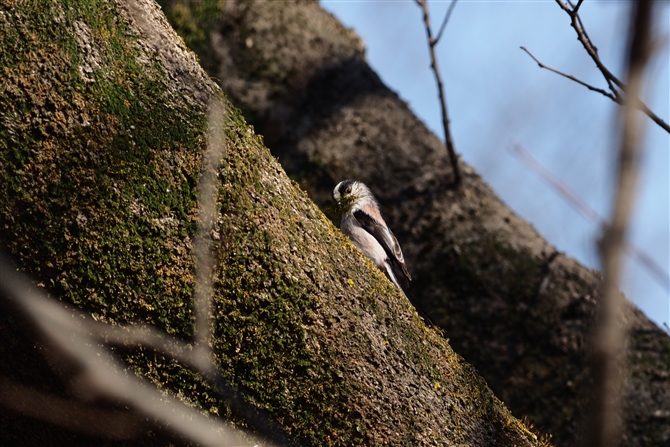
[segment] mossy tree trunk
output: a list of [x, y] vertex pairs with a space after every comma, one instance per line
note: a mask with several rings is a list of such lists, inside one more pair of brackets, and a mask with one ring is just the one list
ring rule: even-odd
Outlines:
[[[380, 199], [387, 217], [400, 241], [414, 278], [413, 293], [435, 321], [444, 329], [456, 351], [476, 366], [496, 393], [518, 415], [524, 415], [550, 435], [559, 446], [577, 445], [588, 416], [591, 384], [588, 343], [594, 324], [600, 284], [599, 274], [557, 252], [532, 227], [509, 210], [471, 168], [463, 164], [465, 178], [461, 190], [448, 189], [452, 174], [442, 144], [392, 91], [385, 86], [364, 60], [364, 43], [314, 1], [289, 2], [229, 1], [189, 2], [161, 0], [170, 21], [200, 56], [201, 64], [216, 78], [235, 104], [241, 108], [287, 171], [325, 211], [333, 185], [345, 178], [357, 178], [366, 182]], [[625, 316], [630, 325], [628, 375], [624, 399], [626, 423], [623, 441], [628, 446], [667, 445], [670, 435], [670, 338], [632, 305]]]
[[[401, 294], [349, 242], [292, 181], [216, 85], [208, 78], [171, 28], [153, 0], [1, 0], [0, 5], [0, 111], [0, 248], [10, 254], [12, 261], [52, 295], [110, 324], [146, 322], [187, 341], [193, 337], [194, 254], [192, 241], [198, 222], [198, 179], [207, 137], [207, 109], [213, 100], [226, 104], [226, 147], [218, 177], [218, 218], [211, 236], [215, 255], [213, 344], [220, 375], [242, 391], [245, 400], [270, 414], [301, 445], [413, 445], [530, 446], [542, 443], [511, 415], [470, 365], [453, 352], [441, 334], [427, 328]], [[52, 345], [36, 336], [3, 300], [1, 377], [74, 402], [78, 399], [39, 354], [54, 351]], [[221, 416], [244, 428], [246, 422], [195, 372], [157, 352], [127, 348], [118, 352], [135, 373], [207, 413]], [[94, 442], [61, 428], [2, 411], [3, 442], [58, 443]], [[166, 438], [150, 436], [136, 443], [163, 445]], [[58, 363], [54, 370], [75, 369]]]

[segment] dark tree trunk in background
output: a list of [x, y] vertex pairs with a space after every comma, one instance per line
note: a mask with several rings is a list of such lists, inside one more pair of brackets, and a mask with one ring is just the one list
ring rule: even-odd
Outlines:
[[[163, 0], [162, 4], [176, 29], [199, 55], [202, 65], [216, 78], [234, 103], [242, 109], [285, 169], [327, 213], [332, 187], [343, 178], [358, 178], [370, 186], [381, 202], [389, 222], [400, 241], [413, 276], [412, 291], [434, 321], [444, 329], [454, 349], [477, 367], [494, 391], [519, 416], [525, 415], [560, 447], [578, 444], [589, 406], [591, 387], [588, 345], [595, 320], [600, 282], [598, 273], [557, 252], [531, 226], [508, 209], [472, 169], [463, 163], [464, 183], [458, 191], [449, 188], [452, 177], [442, 144], [392, 91], [387, 88], [365, 62], [363, 42], [314, 2], [227, 1], [219, 14], [205, 13], [202, 3]], [[626, 421], [623, 444], [634, 446], [669, 445], [670, 436], [670, 338], [632, 305], [628, 306], [630, 349], [624, 403]]]

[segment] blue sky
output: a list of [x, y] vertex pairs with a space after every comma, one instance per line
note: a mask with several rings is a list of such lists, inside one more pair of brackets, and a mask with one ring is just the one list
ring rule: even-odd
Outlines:
[[[600, 267], [595, 243], [601, 231], [598, 225], [587, 220], [508, 150], [514, 145], [522, 146], [603, 216], [609, 216], [617, 142], [615, 131], [618, 106], [609, 99], [537, 66], [519, 47], [526, 46], [541, 62], [604, 89], [607, 85], [575, 36], [569, 18], [554, 1], [459, 1], [436, 51], [445, 85], [455, 147], [465, 161], [474, 166], [510, 207], [534, 225], [556, 248], [592, 268]], [[422, 14], [415, 1], [351, 1], [321, 0], [322, 7], [335, 15], [345, 25], [356, 30], [366, 44], [368, 61], [381, 77], [439, 137], [443, 136], [436, 85], [431, 71]], [[643, 168], [629, 239], [667, 272], [670, 268], [670, 136], [648, 119]], [[579, 14], [604, 63], [620, 77], [627, 25], [627, 1], [584, 1]], [[661, 1], [657, 23], [659, 48], [650, 70], [644, 101], [666, 122], [670, 121], [669, 60], [670, 6]], [[670, 322], [670, 292], [635, 261], [628, 261], [622, 284], [623, 292], [660, 326]], [[450, 2], [429, 1], [435, 33]]]

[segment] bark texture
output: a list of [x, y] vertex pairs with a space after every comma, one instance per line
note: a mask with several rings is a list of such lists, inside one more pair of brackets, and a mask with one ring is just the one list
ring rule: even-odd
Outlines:
[[[459, 191], [450, 189], [451, 174], [443, 145], [366, 64], [361, 40], [313, 1], [287, 2], [244, 1], [206, 2], [212, 10], [202, 15], [203, 3], [162, 0], [168, 18], [198, 54], [203, 65], [250, 120], [285, 169], [327, 213], [333, 186], [344, 178], [357, 178], [367, 183], [383, 204], [387, 219], [401, 243], [414, 280], [412, 292], [433, 320], [444, 329], [453, 347], [479, 370], [497, 395], [519, 416], [525, 415], [559, 446], [578, 445], [587, 422], [592, 382], [589, 361], [589, 344], [599, 297], [600, 275], [558, 252], [527, 223], [510, 211], [472, 169], [463, 163], [464, 181]], [[625, 428], [621, 444], [633, 446], [670, 446], [670, 338], [630, 304], [625, 316], [629, 321], [629, 350], [624, 398]]]
[[[172, 29], [153, 0], [1, 0], [0, 5], [0, 111], [0, 248], [52, 295], [110, 324], [146, 322], [184, 339], [193, 338], [194, 255], [192, 241], [198, 221], [197, 186], [206, 138], [207, 109], [212, 99], [228, 103], [220, 89], [209, 79]], [[221, 375], [242, 392], [245, 400], [269, 413], [301, 446], [402, 445], [539, 446], [543, 443], [507, 411], [478, 374], [454, 352], [439, 332], [427, 329], [411, 306], [372, 264], [360, 254], [286, 174], [236, 108], [227, 105], [225, 156], [219, 173], [218, 218], [212, 237], [216, 261], [212, 342]], [[7, 407], [7, 387], [17, 383], [50, 398], [54, 408], [78, 408], [71, 416], [103, 411], [73, 391], [70, 381], [78, 366], [61, 362], [51, 344], [32, 333], [25, 320], [3, 301], [0, 403]], [[115, 438], [78, 419], [67, 425], [29, 411], [10, 412], [1, 412], [3, 444], [65, 444], [88, 443], [115, 445], [114, 439], [132, 439], [138, 445], [165, 445], [172, 438], [161, 428], [130, 430]], [[242, 427], [247, 423], [196, 374], [159, 352], [128, 347], [117, 350], [132, 371], [213, 416], [219, 415]], [[353, 36], [322, 12], [318, 23], [304, 16], [303, 25], [313, 33], [326, 28], [342, 38], [313, 53], [327, 55], [320, 63], [334, 62], [332, 51], [365, 73], [365, 65], [349, 47]], [[271, 51], [288, 53], [277, 66], [265, 64], [253, 44], [243, 42], [237, 57], [248, 57], [243, 68], [282, 77], [293, 65], [291, 45], [276, 34]], [[313, 61], [300, 59], [302, 65], [289, 87], [277, 82], [277, 96], [299, 91], [304, 101], [310, 77], [299, 78]], [[265, 79], [247, 93], [266, 103], [270, 111], [272, 88]], [[212, 23], [209, 7], [220, 8], [220, 2], [193, 2], [207, 16], [190, 28], [200, 36], [198, 25]], [[401, 105], [368, 70], [368, 78], [392, 109]], [[243, 88], [244, 80], [232, 71], [223, 75]], [[323, 103], [319, 113], [342, 113]], [[389, 193], [403, 198], [400, 181]], [[403, 126], [419, 125], [407, 112]], [[172, 10], [192, 13], [185, 2]], [[352, 108], [351, 125], [362, 123]], [[407, 141], [407, 152], [413, 154], [414, 141]], [[241, 24], [237, 15], [228, 24]], [[426, 160], [415, 159], [417, 169]]]

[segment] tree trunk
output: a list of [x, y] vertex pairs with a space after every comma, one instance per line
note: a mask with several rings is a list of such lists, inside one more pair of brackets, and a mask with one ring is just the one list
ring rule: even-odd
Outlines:
[[[170, 27], [153, 0], [0, 1], [0, 65], [3, 79], [0, 89], [0, 247], [48, 293], [108, 324], [148, 323], [187, 341], [194, 337], [193, 291], [195, 286], [193, 240], [198, 220], [198, 179], [207, 137], [207, 110], [213, 100], [228, 103]], [[454, 353], [439, 331], [428, 329], [402, 295], [353, 246], [289, 178], [235, 108], [227, 104], [225, 154], [218, 175], [218, 218], [211, 236], [216, 260], [213, 299], [213, 345], [220, 375], [242, 393], [245, 401], [266, 412], [300, 445], [407, 445], [530, 446], [543, 444], [506, 410], [471, 366]], [[76, 375], [77, 367], [59, 360], [51, 343], [36, 336], [21, 316], [3, 300], [1, 385], [18, 383], [49, 397], [51, 403], [68, 401], [83, 414], [103, 411], [73, 392], [68, 377]], [[187, 367], [156, 351], [127, 347], [116, 350], [132, 371], [208, 414], [223, 416], [243, 428], [248, 423], [203, 379]], [[23, 414], [2, 411], [2, 437], [6, 444], [113, 443], [114, 436], [90, 433], [93, 428], [79, 420], [79, 429], [46, 412], [34, 422], [28, 409]], [[433, 287], [446, 287], [440, 282], [431, 283], [422, 266], [414, 262], [426, 303]], [[409, 200], [392, 216], [395, 223], [422, 204], [419, 190], [416, 199]], [[405, 108], [367, 71], [370, 80], [389, 106]], [[145, 434], [136, 444], [165, 445], [168, 437]], [[309, 79], [297, 71], [290, 91], [303, 93]], [[401, 177], [383, 196], [404, 199]], [[258, 47], [247, 45], [238, 56], [254, 62]], [[471, 248], [463, 246], [460, 259], [482, 246], [476, 240]], [[348, 58], [354, 69], [367, 70], [360, 58]], [[342, 113], [324, 102], [319, 114]], [[284, 74], [286, 65], [256, 69]], [[493, 240], [488, 246], [500, 251], [513, 249]], [[13, 408], [3, 386], [0, 403]], [[417, 125], [416, 119], [404, 111], [406, 124]], [[342, 28], [328, 16], [322, 16], [336, 31]], [[418, 245], [407, 246], [416, 261]], [[184, 3], [171, 11], [189, 11]], [[486, 189], [472, 193], [488, 198]], [[424, 262], [434, 262], [435, 255], [429, 253]]]
[[[527, 222], [512, 213], [469, 166], [462, 164], [465, 180], [459, 190], [449, 188], [452, 175], [443, 145], [380, 80], [365, 62], [363, 42], [313, 1], [294, 2], [229, 1], [216, 13], [203, 14], [201, 3], [162, 0], [169, 20], [198, 54], [203, 65], [250, 120], [285, 169], [327, 213], [332, 187], [343, 178], [358, 178], [370, 186], [380, 200], [390, 224], [401, 243], [414, 280], [412, 292], [449, 338], [453, 347], [479, 370], [497, 395], [519, 416], [523, 415], [561, 446], [578, 445], [588, 413], [592, 381], [589, 362], [589, 344], [599, 297], [600, 275], [556, 251]], [[630, 325], [627, 381], [623, 400], [626, 423], [622, 443], [632, 446], [666, 445], [670, 438], [670, 338], [631, 304], [625, 316]], [[204, 2], [216, 10], [218, 2]]]

